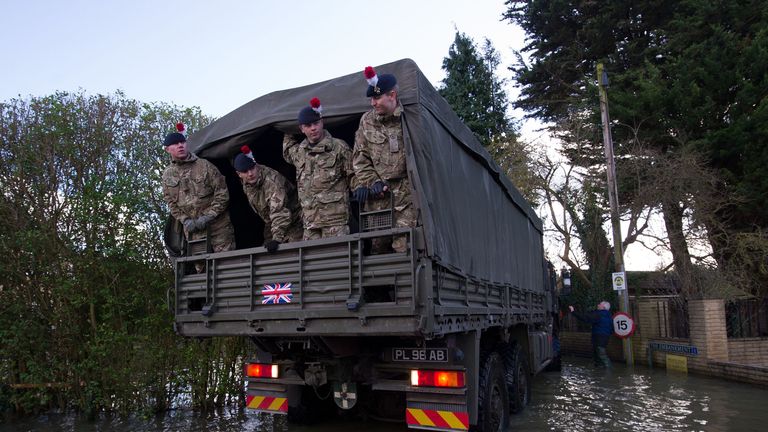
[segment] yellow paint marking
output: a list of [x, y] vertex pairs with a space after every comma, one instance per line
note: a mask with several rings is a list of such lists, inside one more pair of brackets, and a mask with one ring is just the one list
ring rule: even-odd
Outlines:
[[249, 408], [257, 408], [259, 407], [261, 403], [265, 398], [264, 396], [254, 396], [249, 405], [248, 404]]
[[453, 412], [445, 411], [438, 411], [439, 415], [449, 424], [451, 428], [455, 429], [459, 429], [466, 430], [467, 428], [455, 415]]
[[436, 426], [423, 411], [419, 409], [413, 409], [409, 408], [408, 410], [420, 425], [429, 426]]
[[273, 402], [269, 405], [268, 410], [275, 411], [279, 410], [281, 406], [286, 399], [284, 398], [275, 398]]

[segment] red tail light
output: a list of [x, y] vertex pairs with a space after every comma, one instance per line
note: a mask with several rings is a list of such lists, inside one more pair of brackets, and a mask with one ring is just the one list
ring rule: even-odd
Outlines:
[[270, 364], [248, 363], [246, 366], [246, 376], [249, 377], [272, 378], [278, 378], [278, 364]]
[[439, 387], [450, 387], [459, 388], [465, 386], [465, 373], [461, 371], [422, 370], [411, 370], [411, 385], [416, 386]]

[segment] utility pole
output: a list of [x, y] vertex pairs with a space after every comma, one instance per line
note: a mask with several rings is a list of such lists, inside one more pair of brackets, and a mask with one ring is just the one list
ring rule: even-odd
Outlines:
[[[615, 261], [615, 271], [625, 273], [623, 258], [623, 247], [620, 223], [616, 174], [607, 97], [608, 76], [603, 67], [603, 63], [597, 63], [597, 74], [604, 143], [604, 150], [607, 168], [607, 183], [611, 213]], [[628, 366], [633, 366], [634, 362], [631, 338], [622, 338], [624, 357]], [[628, 286], [624, 280], [624, 288], [618, 291], [620, 302], [620, 310], [629, 314], [629, 305]]]

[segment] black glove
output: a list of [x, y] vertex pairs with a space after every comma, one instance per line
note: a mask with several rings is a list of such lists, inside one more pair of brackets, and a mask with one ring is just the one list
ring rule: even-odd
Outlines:
[[353, 196], [354, 200], [361, 204], [365, 202], [367, 199], [369, 192], [368, 188], [363, 186], [360, 186], [362, 187], [358, 187], [353, 193]]
[[371, 194], [375, 196], [376, 197], [378, 197], [383, 194], [385, 186], [386, 186], [384, 182], [380, 180], [377, 180], [370, 189]]
[[267, 242], [266, 242], [264, 246], [267, 250], [269, 253], [273, 253], [277, 250], [280, 243], [281, 242], [279, 242], [275, 240], [271, 240]]
[[195, 223], [196, 219], [190, 218], [183, 222], [184, 230], [188, 233], [193, 233], [197, 231]]

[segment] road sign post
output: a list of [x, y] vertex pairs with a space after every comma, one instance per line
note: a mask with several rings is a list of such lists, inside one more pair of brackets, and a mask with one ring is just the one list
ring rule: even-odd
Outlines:
[[[611, 218], [613, 233], [615, 264], [617, 272], [624, 273], [623, 253], [618, 200], [618, 191], [616, 179], [616, 170], [613, 151], [607, 93], [608, 77], [602, 63], [597, 63], [597, 79], [603, 132], [608, 192], [611, 211]], [[626, 363], [630, 366], [634, 366], [633, 352], [631, 339], [623, 338], [623, 352]], [[620, 300], [620, 311], [629, 312], [629, 294], [626, 288], [626, 278], [624, 278], [624, 289], [617, 290]]]

